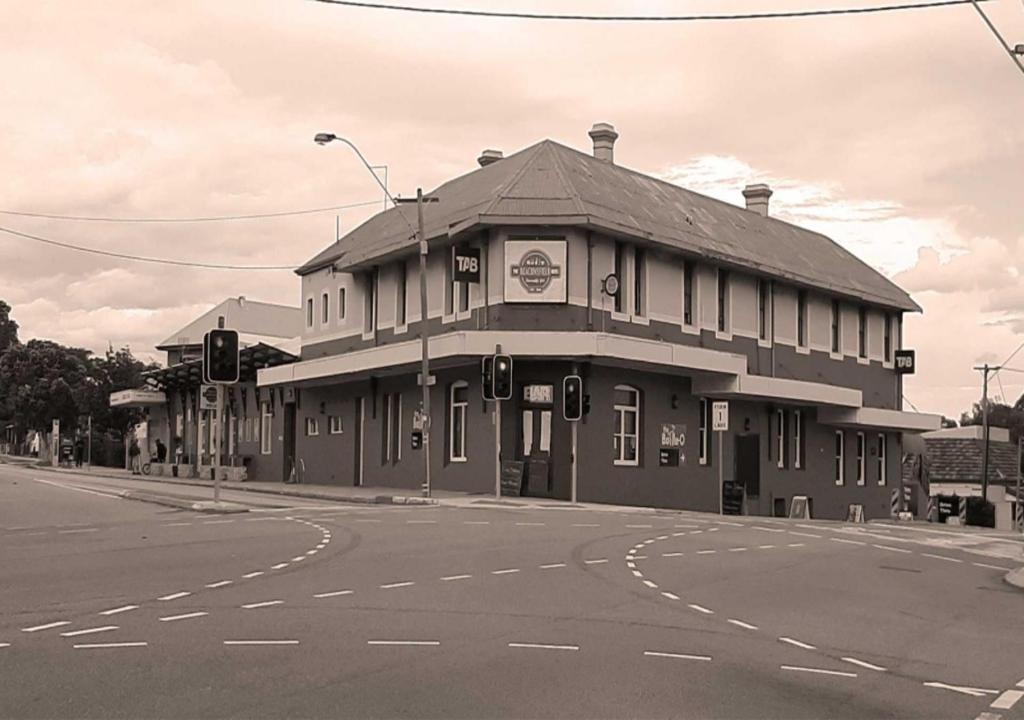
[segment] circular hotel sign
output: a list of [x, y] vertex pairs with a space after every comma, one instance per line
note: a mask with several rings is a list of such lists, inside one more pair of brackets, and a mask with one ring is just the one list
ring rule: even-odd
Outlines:
[[553, 278], [561, 277], [561, 267], [554, 264], [549, 256], [541, 250], [534, 249], [529, 251], [523, 255], [519, 263], [511, 266], [511, 275], [518, 278], [521, 285], [528, 293], [535, 294], [543, 293], [551, 284]]

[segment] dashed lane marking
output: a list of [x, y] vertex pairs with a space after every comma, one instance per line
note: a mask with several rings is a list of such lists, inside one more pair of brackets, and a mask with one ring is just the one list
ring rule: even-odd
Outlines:
[[688, 533], [692, 535], [699, 534], [703, 533], [703, 530], [701, 530], [697, 529], [699, 530], [693, 530]]
[[264, 574], [264, 571], [254, 571], [240, 576], [245, 579], [250, 579]]
[[307, 558], [304, 556], [297, 556], [292, 558], [290, 562], [294, 563], [303, 561]]
[[889, 551], [901, 553], [910, 553], [911, 551], [906, 549], [900, 548], [884, 545], [877, 544], [873, 544], [872, 547]]
[[194, 612], [176, 615], [162, 617], [158, 618], [160, 622], [169, 622], [200, 617], [208, 615], [208, 613], [204, 611]]
[[842, 657], [841, 659], [846, 662], [856, 665], [879, 672], [887, 672], [887, 668], [880, 666], [851, 657]]
[[636, 577], [641, 577], [644, 575], [639, 571], [634, 569], [633, 571], [632, 569], [632, 574]]
[[1007, 710], [1012, 709], [1015, 704], [1024, 696], [1024, 691], [1018, 690], [1006, 690], [989, 706], [994, 709]]
[[858, 677], [857, 673], [816, 668], [799, 666], [784, 665], [780, 665], [780, 669], [786, 670], [811, 673], [854, 678]]
[[682, 556], [686, 553], [680, 552], [671, 552], [669, 553], [662, 553], [663, 558], [664, 557], [675, 557]]
[[71, 534], [80, 533], [97, 532], [99, 528], [85, 528], [83, 529], [61, 530], [57, 534]]
[[761, 545], [757, 547], [760, 549], [771, 549], [777, 547], [773, 544], [764, 544], [766, 545]]
[[521, 571], [517, 568], [507, 568], [509, 569], [504, 569], [492, 571], [491, 572], [492, 575], [500, 575], [518, 573]]
[[803, 547], [806, 545], [803, 543], [790, 543], [789, 542], [788, 547]]
[[277, 605], [285, 603], [283, 602], [285, 601], [277, 599], [279, 600], [264, 601], [255, 603], [245, 604], [240, 607], [246, 609], [255, 609]]
[[294, 639], [286, 640], [224, 640], [222, 644], [229, 646], [256, 646], [267, 645], [271, 646], [292, 645], [298, 645], [300, 640]]
[[71, 624], [71, 621], [57, 621], [49, 623], [22, 629], [21, 631], [27, 633], [32, 633], [64, 626]]
[[111, 631], [119, 629], [119, 626], [103, 626], [99, 627], [78, 630], [61, 633], [61, 637], [73, 637]]
[[680, 599], [679, 596], [675, 595], [674, 593], [662, 591], [664, 592], [660, 593], [665, 597], [669, 599], [677, 601]]
[[546, 644], [540, 643], [530, 643], [510, 642], [507, 647], [514, 648], [537, 649], [555, 650], [578, 651], [580, 646], [574, 645]]
[[726, 621], [729, 623], [748, 630], [758, 630], [758, 627], [740, 620], [730, 618]]
[[648, 524], [629, 524], [625, 526], [628, 529], [649, 529], [653, 527], [652, 525]]
[[432, 640], [368, 640], [366, 644], [373, 646], [439, 646], [441, 641]]
[[651, 581], [647, 579], [643, 580], [644, 586], [645, 585], [650, 588], [657, 589], [658, 585]]
[[186, 597], [192, 595], [192, 593], [188, 591], [183, 591], [174, 593], [163, 596], [156, 598], [160, 601], [170, 601]]
[[753, 529], [765, 531], [769, 532], [780, 533], [784, 532], [784, 530], [777, 528], [772, 528], [760, 526], [751, 526]]
[[271, 566], [271, 569], [276, 570], [281, 569], [288, 566], [290, 564], [287, 562], [284, 562]]
[[379, 585], [380, 589], [391, 589], [411, 586], [415, 584], [414, 581], [403, 581], [399, 582]]
[[127, 605], [119, 607], [99, 612], [98, 614], [105, 616], [113, 615], [134, 610], [140, 607], [137, 605]]
[[346, 590], [333, 591], [316, 594], [313, 595], [313, 597], [319, 599], [346, 595], [353, 594], [353, 590], [346, 589]]
[[816, 650], [817, 648], [810, 644], [788, 637], [782, 637], [777, 638], [782, 642], [799, 647], [803, 649], [810, 650]]
[[795, 531], [789, 531], [790, 534], [803, 537], [819, 538], [823, 537], [821, 535], [810, 533], [806, 533]]
[[11, 646], [11, 644], [9, 643], [3, 642], [5, 643], [0, 643], [0, 648], [6, 648]]
[[315, 549], [307, 550], [305, 555], [310, 556], [316, 554], [319, 550], [318, 548], [313, 548]]
[[225, 520], [211, 520], [203, 521], [203, 524], [223, 524], [232, 523], [235, 521], [232, 519]]
[[472, 525], [489, 525], [491, 521], [464, 521], [463, 524]]
[[406, 520], [407, 524], [437, 524], [437, 520]]
[[226, 586], [231, 584], [234, 582], [231, 580], [223, 580], [207, 584], [205, 587], [208, 588], [213, 589]]
[[470, 574], [461, 574], [457, 575], [447, 576], [441, 578], [442, 581], [452, 581], [471, 578], [473, 576]]
[[553, 563], [549, 564], [539, 565], [539, 569], [547, 569], [562, 568], [566, 567], [566, 563]]
[[921, 553], [922, 556], [956, 563], [962, 563], [963, 560], [947, 556], [939, 555], [928, 553]]
[[668, 539], [669, 536], [667, 535], [656, 536], [656, 540], [661, 541]]
[[715, 554], [718, 550], [711, 549], [707, 549], [703, 550], [699, 550], [695, 553], [699, 555], [711, 554]]
[[600, 525], [596, 523], [576, 523], [571, 526], [574, 527], [599, 527]]
[[[189, 526], [193, 524], [190, 522], [176, 522], [172, 523], [166, 523], [162, 526], [169, 527], [178, 527]], [[256, 518], [256, 520], [261, 520], [268, 519], [270, 518]]]
[[739, 552], [746, 551], [749, 549], [746, 547], [735, 547], [733, 548], [729, 548], [729, 552]]
[[704, 614], [714, 614], [714, 611], [697, 604], [689, 604], [688, 607], [696, 611], [700, 612]]
[[[708, 528], [708, 532], [715, 532], [721, 529], [718, 527]], [[695, 534], [701, 532], [701, 531], [697, 530], [699, 531], [695, 531], [691, 534]]]
[[817, 526], [806, 524], [802, 524], [798, 523], [794, 526], [806, 529], [816, 529], [814, 530], [822, 529]]
[[644, 656], [653, 657], [679, 659], [710, 662], [713, 659], [709, 656], [687, 654], [656, 651], [644, 651]]
[[74, 644], [73, 649], [103, 649], [126, 648], [146, 647], [149, 644], [146, 642], [117, 642], [113, 643], [94, 643]]
[[743, 527], [743, 524], [728, 521], [724, 521], [718, 520], [720, 521], [713, 521], [720, 525], [723, 525], [735, 527]]
[[584, 563], [588, 565], [608, 563], [610, 561], [606, 558], [599, 559], [595, 559], [585, 560]]
[[539, 522], [516, 522], [515, 525], [518, 526], [545, 526], [547, 523]]
[[981, 697], [987, 694], [998, 695], [1000, 691], [996, 690], [964, 686], [957, 686], [939, 682], [924, 682], [923, 686], [949, 690], [975, 697]]
[[354, 522], [373, 523], [380, 523], [381, 521], [380, 519], [364, 518], [357, 518]]
[[852, 540], [841, 538], [832, 537], [831, 540], [835, 542], [857, 545], [862, 546], [866, 544], [865, 542]]
[[999, 570], [1003, 571], [1007, 571], [1011, 569], [1006, 567], [977, 562], [972, 562], [972, 565], [985, 568]]
[[626, 562], [627, 568], [628, 568], [632, 570], [636, 568], [636, 564], [631, 561]]

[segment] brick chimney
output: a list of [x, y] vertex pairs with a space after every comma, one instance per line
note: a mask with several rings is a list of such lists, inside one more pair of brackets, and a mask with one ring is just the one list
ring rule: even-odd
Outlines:
[[604, 162], [613, 163], [613, 154], [614, 144], [619, 135], [615, 130], [614, 126], [608, 123], [596, 123], [588, 133], [593, 141], [593, 153], [594, 157]]
[[480, 167], [484, 167], [500, 160], [503, 159], [503, 152], [499, 150], [489, 149], [484, 149], [481, 153], [477, 160]]
[[741, 192], [746, 200], [746, 209], [757, 213], [766, 218], [769, 214], [769, 200], [773, 192], [767, 184], [760, 183], [746, 186]]

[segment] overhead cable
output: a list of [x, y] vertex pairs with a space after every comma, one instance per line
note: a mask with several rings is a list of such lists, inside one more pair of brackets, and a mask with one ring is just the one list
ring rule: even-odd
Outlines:
[[303, 215], [356, 208], [380, 204], [379, 200], [341, 205], [279, 212], [236, 215], [188, 217], [125, 217], [85, 216], [0, 209], [0, 214], [57, 220], [120, 223], [194, 223], [261, 219]]

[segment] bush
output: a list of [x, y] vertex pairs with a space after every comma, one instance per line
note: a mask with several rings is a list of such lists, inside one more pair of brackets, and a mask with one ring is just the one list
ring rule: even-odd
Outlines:
[[967, 497], [967, 504], [966, 521], [968, 525], [993, 528], [995, 527], [995, 508], [992, 503], [980, 497]]

